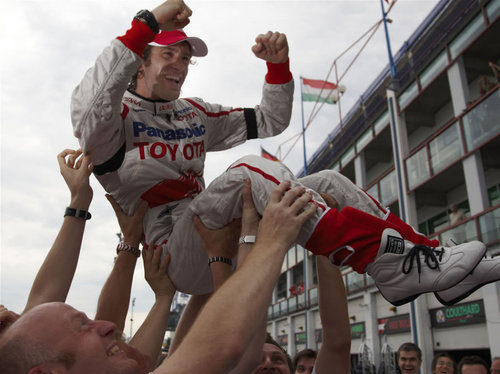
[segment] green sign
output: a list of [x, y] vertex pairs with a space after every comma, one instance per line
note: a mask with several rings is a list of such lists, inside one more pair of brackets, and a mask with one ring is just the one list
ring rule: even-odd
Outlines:
[[300, 333], [295, 333], [295, 343], [298, 344], [305, 344], [307, 340], [306, 337], [306, 333], [304, 332]]
[[350, 325], [351, 331], [351, 339], [356, 339], [361, 338], [364, 334], [365, 336], [365, 322], [358, 322], [360, 323], [355, 323]]
[[484, 304], [482, 300], [475, 301], [446, 307], [438, 308], [430, 310], [432, 328], [442, 328], [473, 324], [484, 323], [485, 321], [485, 317]]

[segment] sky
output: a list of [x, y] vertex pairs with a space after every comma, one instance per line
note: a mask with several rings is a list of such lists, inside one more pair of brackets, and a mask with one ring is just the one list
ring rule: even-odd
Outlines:
[[[52, 244], [62, 223], [64, 211], [70, 200], [69, 192], [59, 172], [56, 155], [65, 148], [78, 148], [78, 143], [72, 132], [69, 108], [71, 93], [100, 52], [115, 37], [124, 33], [138, 9], [154, 9], [160, 2], [119, 0], [5, 0], [0, 2], [0, 45], [3, 56], [0, 68], [0, 303], [19, 313], [23, 310], [35, 275]], [[190, 23], [185, 30], [188, 35], [201, 37], [209, 47], [208, 56], [197, 59], [184, 84], [182, 97], [200, 97], [209, 102], [241, 107], [253, 107], [259, 103], [266, 69], [264, 62], [253, 55], [250, 49], [256, 36], [269, 30], [285, 32], [290, 49], [290, 66], [295, 79], [294, 107], [290, 126], [281, 135], [267, 139], [250, 141], [231, 150], [209, 153], [206, 158], [205, 177], [207, 184], [237, 159], [247, 154], [260, 154], [260, 146], [275, 155], [281, 144], [282, 156], [289, 151], [284, 163], [296, 174], [303, 166], [302, 140], [292, 149], [287, 148], [294, 142], [288, 141], [301, 131], [302, 123], [299, 76], [325, 80], [335, 58], [380, 19], [381, 13], [379, 0], [316, 1], [312, 0], [247, 0], [217, 1], [194, 0], [186, 2], [194, 12]], [[78, 267], [67, 302], [93, 318], [99, 293], [112, 267], [119, 229], [114, 213], [97, 181], [91, 177], [94, 196], [90, 209], [93, 217], [87, 224]], [[385, 66], [388, 60], [383, 28], [379, 29], [341, 83], [348, 88], [341, 101], [342, 114], [346, 113]], [[438, 0], [398, 0], [389, 16], [394, 21], [388, 26], [394, 55], [436, 4]], [[310, 157], [339, 122], [338, 105], [324, 105], [306, 132], [306, 154]], [[138, 260], [132, 291], [135, 301], [133, 331], [137, 329], [155, 299], [144, 278], [142, 262]], [[338, 61], [339, 76], [359, 49], [353, 49]], [[314, 103], [304, 103], [304, 116], [307, 122]], [[130, 333], [129, 314], [125, 330], [126, 335]], [[333, 74], [328, 80], [335, 81]]]

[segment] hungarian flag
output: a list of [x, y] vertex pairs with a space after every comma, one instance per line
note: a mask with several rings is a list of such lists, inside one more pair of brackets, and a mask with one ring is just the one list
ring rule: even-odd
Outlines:
[[338, 100], [338, 96], [337, 85], [333, 83], [327, 81], [302, 78], [302, 100], [316, 102], [316, 101], [325, 102], [331, 104], [335, 104]]
[[279, 161], [279, 159], [270, 153], [265, 150], [265, 149], [261, 147], [261, 157], [262, 157], [269, 160], [274, 161]]

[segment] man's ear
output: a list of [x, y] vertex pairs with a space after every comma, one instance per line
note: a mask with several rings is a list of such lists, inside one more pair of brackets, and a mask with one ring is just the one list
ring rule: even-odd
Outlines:
[[144, 64], [141, 64], [137, 71], [137, 79], [142, 78], [144, 75]]
[[45, 364], [37, 365], [37, 366], [30, 369], [27, 374], [56, 374], [62, 373], [66, 372], [61, 369], [65, 366], [60, 364], [50, 363], [43, 363]]

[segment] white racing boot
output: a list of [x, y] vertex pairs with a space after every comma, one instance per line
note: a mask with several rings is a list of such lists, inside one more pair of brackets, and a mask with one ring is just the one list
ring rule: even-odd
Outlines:
[[374, 261], [366, 266], [366, 271], [374, 280], [383, 297], [396, 306], [410, 302], [423, 293], [427, 292], [442, 291], [454, 286], [468, 276], [471, 271], [481, 260], [486, 250], [485, 244], [475, 241], [449, 247], [431, 247], [421, 244], [416, 245], [403, 239], [396, 230], [388, 228], [383, 231], [379, 251]]
[[452, 305], [459, 302], [484, 285], [498, 281], [500, 281], [500, 256], [490, 257], [485, 256], [473, 270], [469, 274], [464, 280], [452, 287], [435, 293], [436, 298], [444, 305]]

